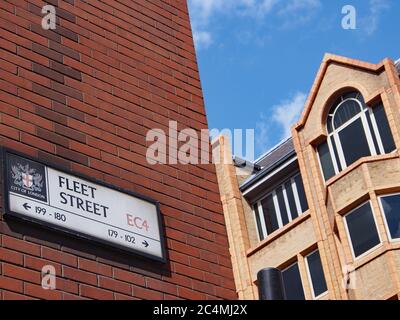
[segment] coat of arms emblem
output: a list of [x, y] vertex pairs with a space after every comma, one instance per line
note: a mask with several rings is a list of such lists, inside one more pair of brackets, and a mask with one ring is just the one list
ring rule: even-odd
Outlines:
[[20, 187], [36, 192], [41, 192], [43, 187], [43, 177], [41, 173], [36, 172], [36, 169], [30, 167], [29, 164], [23, 165], [19, 163], [12, 166], [12, 177], [14, 184]]

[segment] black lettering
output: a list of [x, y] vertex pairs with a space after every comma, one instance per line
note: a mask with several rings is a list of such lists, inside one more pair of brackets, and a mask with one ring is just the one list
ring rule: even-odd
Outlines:
[[75, 190], [71, 187], [70, 183], [70, 180], [67, 178], [65, 178], [66, 182], [66, 189], [70, 191], [74, 191]]
[[105, 219], [107, 216], [107, 210], [110, 208], [102, 205], [100, 206], [103, 208], [103, 212]]
[[66, 197], [66, 194], [63, 192], [61, 192], [60, 195], [61, 199], [62, 197], [61, 204], [67, 204], [68, 201], [67, 200], [65, 197]]
[[77, 198], [77, 208], [83, 210], [85, 210], [83, 206], [84, 201], [80, 198]]
[[70, 194], [68, 194], [68, 195], [70, 199], [70, 206], [73, 207], [74, 205], [74, 201], [73, 201], [75, 198], [76, 197]]
[[59, 187], [62, 188], [65, 183], [65, 177], [59, 176]]
[[81, 194], [88, 197], [89, 195], [87, 191], [88, 191], [88, 186], [84, 184], [82, 184], [81, 187]]
[[94, 211], [93, 209], [93, 213], [100, 216], [102, 214], [98, 211], [100, 211], [100, 205], [96, 203], [93, 204]]
[[93, 213], [93, 203], [89, 201], [86, 201], [86, 211], [92, 213]]
[[91, 191], [91, 195], [93, 199], [95, 198], [94, 193], [95, 190], [98, 190], [94, 187], [88, 186], [88, 187]]
[[[107, 218], [109, 207], [87, 200], [85, 200], [81, 198], [65, 192], [60, 192], [60, 199], [61, 197], [60, 203], [64, 205], [68, 205], [79, 210], [90, 213]], [[93, 189], [89, 187], [92, 191], [96, 190], [93, 187]], [[68, 184], [68, 180], [66, 180], [66, 184]]]
[[74, 187], [73, 191], [77, 193], [81, 193], [80, 190], [80, 183], [78, 181], [74, 181], [73, 183], [73, 187]]

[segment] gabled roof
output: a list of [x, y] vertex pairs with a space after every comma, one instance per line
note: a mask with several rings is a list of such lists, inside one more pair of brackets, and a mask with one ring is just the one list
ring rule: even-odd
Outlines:
[[294, 150], [293, 140], [292, 137], [291, 137], [282, 141], [278, 144], [269, 150], [256, 160], [255, 163], [256, 164], [263, 168], [271, 166], [282, 158], [286, 156], [286, 155]]
[[254, 185], [258, 182], [262, 180], [283, 166], [291, 161], [296, 158], [296, 153], [293, 144], [293, 140], [290, 138], [261, 158], [255, 165], [259, 165], [263, 162], [262, 169], [254, 174], [244, 181], [240, 187], [240, 190], [243, 192], [250, 187]]
[[309, 96], [305, 104], [305, 107], [299, 121], [295, 126], [295, 129], [299, 130], [306, 122], [311, 110], [311, 108], [318, 93], [320, 87], [328, 68], [329, 64], [338, 64], [355, 68], [377, 73], [386, 68], [390, 68], [390, 66], [393, 66], [393, 61], [387, 58], [377, 64], [374, 64], [344, 57], [332, 54], [325, 54], [324, 58], [322, 62], [313, 85], [310, 92]]

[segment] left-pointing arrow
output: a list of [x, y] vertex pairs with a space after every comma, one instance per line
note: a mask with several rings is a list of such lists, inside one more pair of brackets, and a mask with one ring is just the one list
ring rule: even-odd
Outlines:
[[31, 205], [30, 207], [28, 203], [24, 203], [23, 208], [24, 206], [25, 210], [29, 210], [31, 207]]

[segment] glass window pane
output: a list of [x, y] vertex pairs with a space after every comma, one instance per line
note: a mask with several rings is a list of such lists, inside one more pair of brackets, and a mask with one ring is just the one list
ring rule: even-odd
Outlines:
[[343, 151], [346, 162], [348, 166], [364, 156], [369, 156], [371, 155], [361, 118], [359, 118], [348, 126], [339, 132], [339, 136]]
[[362, 104], [364, 109], [366, 107], [365, 104], [365, 100], [362, 95], [361, 93], [357, 92], [356, 99], [360, 101]]
[[351, 213], [345, 217], [346, 220], [355, 257], [359, 256], [371, 249], [380, 243], [380, 239], [379, 238], [370, 203], [368, 202]]
[[314, 296], [317, 297], [327, 291], [327, 287], [325, 278], [323, 270], [319, 251], [315, 251], [314, 253], [310, 254], [307, 258], [308, 267], [314, 292]]
[[280, 212], [281, 214], [282, 224], [285, 225], [289, 223], [289, 221], [285, 203], [283, 193], [283, 189], [284, 188], [281, 187], [277, 188], [276, 192], [279, 205]]
[[261, 223], [258, 207], [258, 203], [254, 204], [254, 210], [256, 221], [257, 228], [259, 236], [260, 241], [264, 240], [264, 236]]
[[266, 199], [262, 200], [262, 207], [264, 215], [265, 222], [268, 234], [268, 235], [272, 233], [278, 229], [279, 227], [273, 200], [272, 195], [269, 195]]
[[294, 219], [298, 217], [298, 214], [294, 196], [293, 193], [292, 185], [291, 181], [289, 181], [285, 183], [285, 188], [287, 196], [290, 209], [290, 213], [293, 220]]
[[308, 210], [308, 203], [306, 197], [302, 180], [301, 175], [299, 174], [294, 178], [296, 185], [300, 202], [301, 208], [303, 213]]
[[328, 180], [335, 175], [335, 172], [332, 160], [327, 142], [324, 142], [318, 146], [318, 152], [322, 169], [324, 176], [326, 182]]
[[353, 100], [348, 100], [341, 105], [340, 105], [338, 109], [336, 110], [334, 118], [334, 125], [336, 129], [338, 128], [354, 117], [361, 112], [361, 108], [359, 103], [357, 101]]
[[302, 284], [299, 270], [298, 266], [298, 262], [292, 266], [282, 272], [282, 274], [284, 285], [286, 297], [287, 300], [305, 300], [304, 292]]
[[385, 151], [385, 153], [389, 153], [396, 149], [392, 134], [383, 105], [381, 104], [373, 108], [373, 110], [376, 121]]
[[335, 140], [332, 135], [331, 137], [327, 138], [330, 139], [331, 144], [334, 151], [334, 155], [335, 157], [336, 163], [338, 167], [339, 172], [342, 171], [342, 168], [339, 157], [336, 144]]
[[392, 239], [396, 239], [400, 238], [400, 195], [394, 195], [390, 196], [381, 197], [381, 201], [386, 220], [390, 233]]
[[350, 98], [359, 99], [360, 95], [361, 96], [357, 91], [352, 91], [354, 92], [350, 92], [343, 94], [342, 99], [343, 97], [343, 100], [349, 99]]

